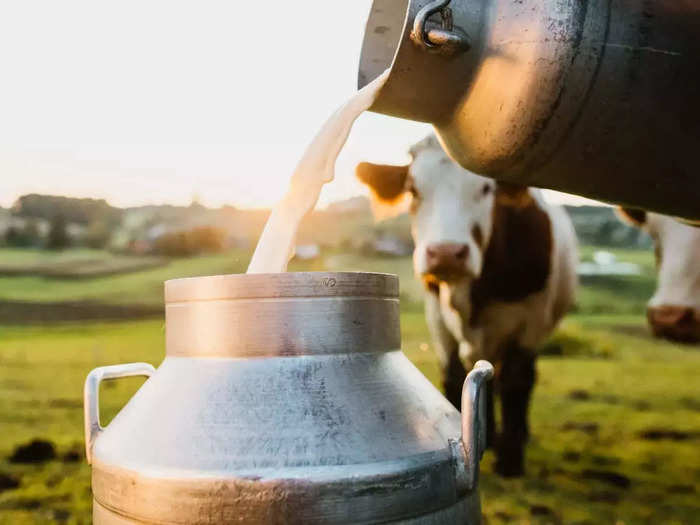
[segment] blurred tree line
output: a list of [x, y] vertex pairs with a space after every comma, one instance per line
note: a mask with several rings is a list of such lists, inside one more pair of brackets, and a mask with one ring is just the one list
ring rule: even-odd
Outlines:
[[[20, 196], [11, 209], [12, 216], [25, 220], [20, 224], [9, 226], [5, 233], [5, 241], [7, 245], [22, 247], [45, 247], [49, 249], [59, 250], [69, 247], [73, 241], [68, 229], [72, 226], [85, 230], [82, 239], [84, 245], [94, 248], [104, 248], [109, 241], [112, 232], [121, 222], [123, 210], [111, 206], [103, 199], [78, 198], [33, 194]], [[48, 233], [42, 236], [41, 223], [48, 224]]]
[[18, 198], [12, 208], [12, 212], [17, 216], [43, 219], [51, 221], [59, 217], [67, 223], [74, 223], [86, 225], [99, 221], [111, 226], [116, 226], [121, 222], [122, 210], [111, 206], [103, 199], [79, 198], [34, 194], [28, 194]]
[[224, 247], [225, 241], [225, 233], [220, 229], [209, 226], [203, 226], [184, 231], [180, 231], [163, 234], [155, 241], [154, 249], [155, 253], [168, 256], [190, 256], [202, 253], [220, 252]]
[[[19, 197], [10, 210], [9, 224], [4, 232], [4, 243], [9, 246], [42, 248], [60, 250], [75, 245], [85, 246], [96, 249], [108, 248], [116, 231], [123, 227], [123, 221], [129, 210], [113, 207], [102, 199], [78, 198], [33, 194]], [[188, 221], [209, 211], [198, 203], [194, 203], [189, 207], [163, 206], [152, 206], [153, 214], [142, 226], [130, 232], [132, 244], [140, 239], [150, 227], [159, 224], [164, 227], [162, 233], [148, 243], [144, 251], [170, 256], [189, 256], [201, 253], [221, 251], [225, 246], [225, 233], [214, 225], [188, 226]]]
[[5, 242], [8, 246], [19, 247], [28, 247], [37, 246], [41, 241], [41, 235], [36, 220], [31, 219], [24, 222], [22, 226], [10, 225], [5, 232]]
[[652, 246], [652, 241], [648, 235], [639, 229], [631, 227], [618, 218], [613, 207], [589, 206], [564, 206], [571, 218], [580, 244], [615, 247], [648, 248]]
[[[76, 198], [31, 194], [19, 198], [10, 210], [0, 210], [0, 222], [3, 243], [10, 246], [44, 248], [58, 250], [74, 245], [100, 249], [108, 248], [136, 253], [155, 253], [168, 256], [188, 256], [200, 253], [222, 251], [227, 245], [254, 244], [268, 214], [260, 210], [240, 210], [229, 207], [209, 209], [196, 202], [189, 206], [146, 206], [124, 209], [113, 207], [102, 199]], [[409, 218], [405, 216], [379, 223], [373, 222], [368, 201], [365, 197], [355, 197], [312, 213], [301, 225], [298, 240], [302, 243], [333, 246], [352, 251], [375, 251], [378, 240], [387, 245], [410, 244]], [[647, 248], [652, 242], [646, 234], [621, 222], [612, 207], [594, 206], [566, 206], [581, 244], [602, 246]]]

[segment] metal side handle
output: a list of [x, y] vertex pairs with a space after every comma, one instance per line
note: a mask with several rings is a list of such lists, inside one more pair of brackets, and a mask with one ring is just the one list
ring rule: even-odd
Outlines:
[[155, 372], [155, 368], [151, 365], [146, 363], [131, 363], [126, 364], [100, 367], [96, 368], [89, 373], [86, 379], [84, 387], [84, 418], [85, 446], [86, 456], [88, 464], [92, 464], [92, 450], [96, 439], [103, 429], [100, 423], [99, 396], [99, 387], [101, 382], [106, 379], [112, 379], [136, 376], [144, 376], [149, 377]]
[[487, 383], [494, 375], [494, 367], [487, 361], [482, 360], [477, 362], [472, 370], [468, 374], [463, 386], [461, 402], [461, 415], [462, 436], [461, 440], [452, 442], [453, 454], [456, 460], [456, 472], [458, 491], [463, 492], [473, 490], [477, 484], [480, 461], [486, 448], [486, 436], [487, 424], [485, 388]]

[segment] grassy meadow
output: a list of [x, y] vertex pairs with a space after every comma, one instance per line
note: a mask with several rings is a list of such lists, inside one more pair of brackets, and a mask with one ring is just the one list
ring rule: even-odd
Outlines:
[[[591, 277], [584, 279], [576, 308], [544, 347], [538, 363], [538, 380], [531, 412], [532, 435], [528, 450], [527, 476], [507, 481], [492, 474], [493, 453], [487, 452], [482, 465], [481, 488], [484, 514], [488, 523], [553, 524], [684, 524], [700, 522], [700, 386], [700, 348], [651, 340], [644, 321], [644, 304], [654, 289], [652, 253], [630, 250], [617, 252], [619, 259], [639, 263], [644, 275], [627, 277]], [[242, 252], [175, 260], [122, 262], [103, 252], [83, 251], [51, 255], [70, 267], [123, 265], [116, 271], [80, 277], [39, 273], [4, 272], [2, 268], [50, 265], [43, 254], [27, 250], [0, 250], [0, 303], [23, 308], [27, 314], [20, 319], [0, 316], [0, 523], [89, 523], [91, 510], [90, 471], [83, 457], [82, 385], [87, 372], [97, 366], [143, 360], [157, 365], [163, 358], [162, 282], [169, 278], [244, 271], [250, 254]], [[438, 383], [438, 371], [422, 313], [420, 288], [412, 277], [410, 260], [330, 253], [313, 262], [294, 262], [289, 270], [361, 270], [397, 273], [401, 276], [403, 350], [432, 381]], [[101, 395], [104, 422], [109, 420], [139, 387], [139, 378], [104, 383]], [[43, 460], [31, 463], [18, 461], [17, 449], [38, 438], [52, 443]], [[72, 318], [81, 302], [106, 313], [120, 311], [119, 319], [86, 321]], [[51, 307], [56, 319], [47, 324], [39, 313]], [[590, 258], [594, 248], [585, 247], [581, 257]], [[129, 320], [144, 305], [149, 308]]]

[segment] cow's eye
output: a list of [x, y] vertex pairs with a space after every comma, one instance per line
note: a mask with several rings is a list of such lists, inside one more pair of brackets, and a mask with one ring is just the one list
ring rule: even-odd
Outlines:
[[482, 189], [482, 194], [483, 196], [487, 196], [492, 190], [492, 186], [488, 183], [484, 185]]

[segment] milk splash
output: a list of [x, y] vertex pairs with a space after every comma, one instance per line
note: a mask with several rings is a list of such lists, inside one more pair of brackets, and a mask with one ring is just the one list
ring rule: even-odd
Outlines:
[[358, 92], [329, 118], [306, 150], [293, 174], [286, 194], [273, 210], [267, 222], [247, 271], [250, 274], [285, 272], [289, 261], [293, 255], [296, 233], [303, 218], [314, 208], [324, 184], [333, 180], [336, 159], [346, 142], [353, 124], [358, 117], [372, 105], [389, 74], [389, 69]]

